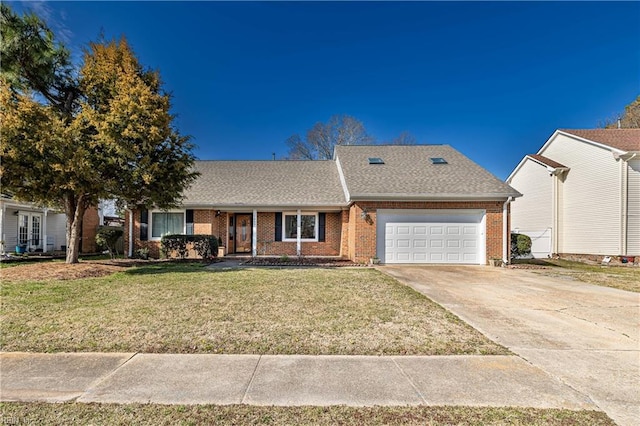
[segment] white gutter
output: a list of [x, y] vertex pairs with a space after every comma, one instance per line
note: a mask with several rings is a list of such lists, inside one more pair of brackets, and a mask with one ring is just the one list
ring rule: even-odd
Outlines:
[[460, 194], [450, 193], [430, 194], [426, 193], [420, 194], [395, 194], [391, 193], [365, 194], [351, 194], [351, 201], [412, 201], [416, 200], [435, 201], [499, 201], [507, 197], [512, 199], [523, 196], [516, 191], [509, 193], [494, 193], [478, 195], [479, 194]]
[[509, 235], [510, 231], [508, 225], [508, 206], [513, 199], [514, 198], [510, 196], [505, 202], [503, 206], [503, 263], [508, 264], [510, 260], [508, 256], [510, 247], [508, 247], [509, 241]]
[[133, 214], [133, 210], [129, 209], [126, 210], [129, 211], [129, 228], [128, 249], [128, 257], [131, 258], [133, 257], [133, 222], [134, 218]]

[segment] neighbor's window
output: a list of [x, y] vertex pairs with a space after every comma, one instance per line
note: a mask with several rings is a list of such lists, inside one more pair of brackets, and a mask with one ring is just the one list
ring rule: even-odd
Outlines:
[[[317, 240], [318, 237], [317, 232], [317, 214], [301, 214], [301, 240]], [[284, 221], [285, 222], [283, 240], [297, 240], [297, 214], [293, 213], [283, 213]]]
[[152, 238], [160, 238], [164, 235], [171, 234], [183, 234], [185, 231], [184, 212], [153, 212], [151, 218]]

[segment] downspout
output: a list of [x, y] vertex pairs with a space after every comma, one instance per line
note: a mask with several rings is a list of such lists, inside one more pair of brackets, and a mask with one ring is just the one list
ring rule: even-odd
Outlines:
[[620, 255], [627, 255], [626, 242], [627, 214], [627, 187], [628, 183], [627, 181], [626, 164], [624, 160], [620, 159], [620, 178], [621, 182], [620, 186], [621, 190], [620, 197], [620, 237], [619, 239]]
[[511, 195], [506, 201], [503, 206], [503, 261], [504, 265], [509, 264], [510, 259], [509, 258], [509, 239], [508, 218], [508, 207], [513, 198]]
[[126, 210], [129, 212], [129, 228], [128, 249], [128, 257], [131, 258], [133, 257], [133, 222], [134, 218], [133, 214], [133, 210], [129, 209]]
[[620, 157], [621, 177], [621, 232], [620, 239], [621, 255], [627, 256], [628, 244], [627, 238], [628, 222], [628, 162], [638, 155], [635, 153], [627, 158]]
[[551, 202], [552, 208], [552, 227], [551, 244], [550, 257], [554, 257], [554, 254], [558, 253], [558, 242], [559, 234], [558, 221], [559, 223], [558, 214], [558, 175], [552, 175], [552, 198]]

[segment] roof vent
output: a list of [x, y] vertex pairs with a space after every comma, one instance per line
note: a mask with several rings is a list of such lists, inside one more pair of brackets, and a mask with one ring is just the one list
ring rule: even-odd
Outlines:
[[443, 158], [438, 157], [436, 158], [430, 158], [430, 160], [432, 163], [433, 164], [448, 164], [446, 160]]
[[368, 157], [369, 164], [385, 164], [383, 160], [381, 158], [377, 157], [370, 157], [369, 159]]

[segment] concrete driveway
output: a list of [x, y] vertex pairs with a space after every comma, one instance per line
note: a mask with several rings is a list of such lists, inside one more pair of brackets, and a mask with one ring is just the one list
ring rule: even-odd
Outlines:
[[384, 266], [379, 269], [412, 287], [446, 308], [495, 341], [505, 346], [532, 364], [542, 369], [588, 397], [620, 425], [640, 425], [640, 294], [588, 284], [571, 279], [545, 276], [543, 271], [535, 271], [475, 266], [406, 266]]

